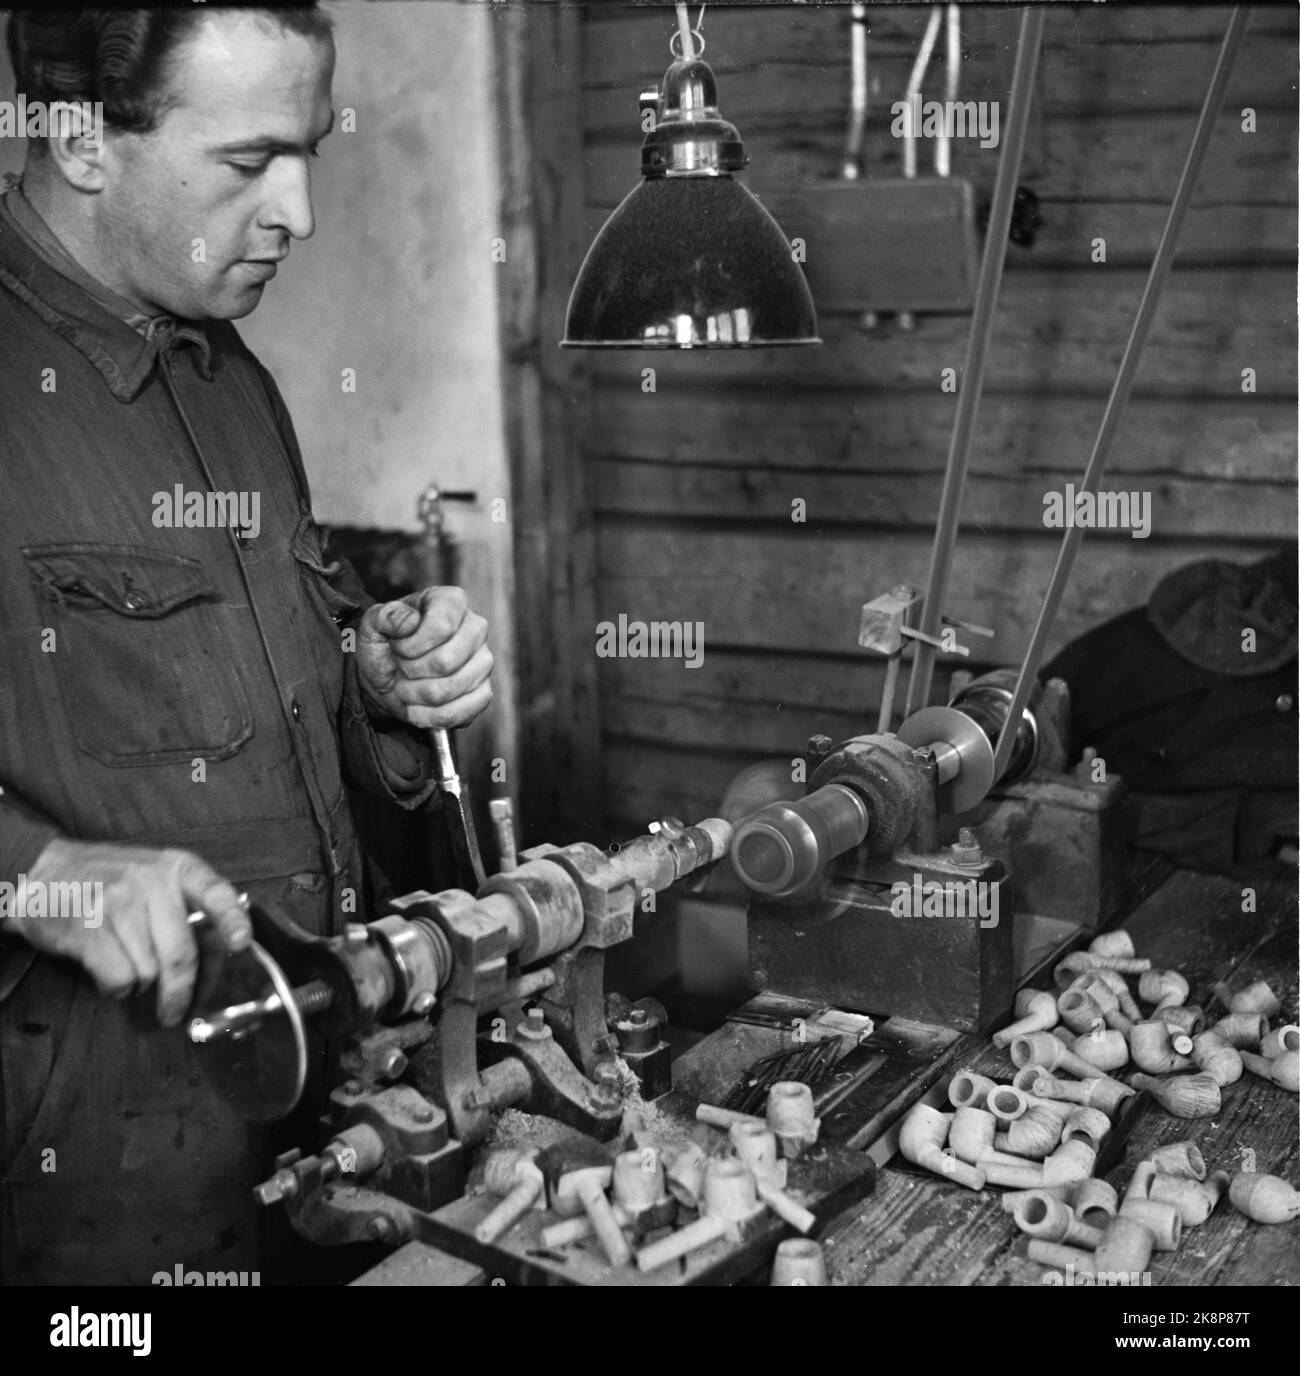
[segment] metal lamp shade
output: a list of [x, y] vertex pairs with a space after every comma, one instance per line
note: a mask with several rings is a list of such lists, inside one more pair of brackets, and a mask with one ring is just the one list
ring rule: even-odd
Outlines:
[[562, 346], [590, 348], [736, 348], [819, 344], [814, 306], [807, 284], [777, 223], [748, 190], [728, 175], [646, 178], [620, 203], [591, 246], [571, 294]]

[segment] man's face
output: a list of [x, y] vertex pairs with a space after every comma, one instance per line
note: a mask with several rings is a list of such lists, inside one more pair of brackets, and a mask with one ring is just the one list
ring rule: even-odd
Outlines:
[[254, 310], [292, 239], [305, 239], [314, 232], [308, 161], [332, 125], [330, 91], [334, 57], [332, 41], [301, 36], [253, 15], [227, 11], [210, 14], [175, 54], [169, 84], [176, 102], [149, 135], [105, 132], [104, 183], [96, 209], [96, 243], [108, 283], [149, 314], [166, 313], [194, 319], [238, 319]]

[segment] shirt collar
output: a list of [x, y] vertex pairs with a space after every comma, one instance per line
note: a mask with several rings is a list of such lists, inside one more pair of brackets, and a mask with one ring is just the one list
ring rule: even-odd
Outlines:
[[164, 315], [149, 317], [80, 267], [35, 209], [11, 176], [0, 188], [0, 274], [19, 296], [83, 354], [99, 370], [118, 400], [133, 401], [152, 371], [160, 351], [191, 343], [198, 349], [195, 365], [204, 379], [211, 379], [212, 346], [200, 324]]

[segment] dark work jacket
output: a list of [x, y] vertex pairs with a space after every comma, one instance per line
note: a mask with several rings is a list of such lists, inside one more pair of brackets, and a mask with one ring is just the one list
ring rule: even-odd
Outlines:
[[[191, 849], [253, 898], [275, 901], [306, 930], [327, 933], [358, 912], [364, 877], [344, 782], [418, 807], [436, 787], [423, 743], [398, 723], [376, 729], [366, 716], [353, 655], [344, 652], [341, 635], [368, 602], [350, 567], [326, 561], [291, 423], [273, 382], [228, 322], [158, 324], [147, 339], [58, 271], [0, 216], [0, 880], [15, 884], [53, 836]], [[262, 1143], [205, 1086], [183, 1032], [157, 1027], [150, 994], [121, 1002], [98, 998], [92, 982], [72, 962], [39, 956], [0, 1009], [0, 1086], [3, 1090], [4, 1272], [6, 1281], [148, 1283], [155, 1271], [258, 1268], [249, 1189], [265, 1166]], [[185, 492], [259, 493], [261, 531], [251, 540], [228, 528], [155, 526], [155, 496], [181, 484]]]

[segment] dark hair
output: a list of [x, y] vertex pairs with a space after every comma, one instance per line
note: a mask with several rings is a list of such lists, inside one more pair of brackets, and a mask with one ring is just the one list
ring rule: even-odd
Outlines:
[[[207, 16], [231, 12], [236, 8], [188, 4], [146, 9], [91, 8], [60, 10], [14, 10], [8, 22], [7, 45], [18, 88], [30, 102], [102, 102], [105, 126], [124, 132], [147, 133], [155, 129], [172, 104], [166, 81], [178, 50]], [[290, 7], [249, 7], [244, 11], [305, 37], [326, 37], [332, 29], [330, 18], [313, 4]]]

